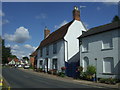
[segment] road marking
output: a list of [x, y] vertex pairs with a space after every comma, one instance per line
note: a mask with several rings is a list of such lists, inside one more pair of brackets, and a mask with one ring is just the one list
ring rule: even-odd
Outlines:
[[3, 79], [0, 79], [0, 86], [3, 86]]
[[8, 89], [9, 90], [12, 88], [9, 86]]

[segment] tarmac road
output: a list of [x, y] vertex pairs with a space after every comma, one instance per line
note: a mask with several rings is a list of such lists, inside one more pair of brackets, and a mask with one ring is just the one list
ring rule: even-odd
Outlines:
[[30, 73], [26, 72], [25, 72], [16, 68], [9, 68], [7, 67], [2, 69], [2, 74], [4, 78], [5, 78], [10, 85], [10, 87], [15, 88], [93, 88], [92, 86], [82, 85], [78, 83], [78, 84], [75, 83], [62, 81], [49, 78], [47, 78]]

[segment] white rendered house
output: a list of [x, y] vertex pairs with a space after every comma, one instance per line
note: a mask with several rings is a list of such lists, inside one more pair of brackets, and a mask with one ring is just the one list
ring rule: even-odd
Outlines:
[[83, 34], [79, 37], [80, 43], [80, 65], [81, 67], [82, 65], [85, 72], [88, 65], [92, 65], [96, 67], [96, 77], [99, 78], [115, 78], [120, 79], [120, 49], [119, 51], [120, 43], [120, 21], [118, 22], [111, 23], [97, 27], [95, 27], [89, 30]]
[[[43, 68], [46, 72], [50, 70], [51, 69], [56, 69], [57, 71], [61, 71], [61, 67], [66, 67], [70, 66], [67, 64], [74, 62], [78, 63], [79, 59], [79, 40], [76, 38], [80, 37], [78, 36], [83, 34], [81, 33], [84, 31], [86, 31], [86, 29], [80, 19], [80, 12], [76, 6], [73, 11], [73, 20], [70, 22], [64, 25], [57, 30], [53, 32], [50, 35], [50, 31], [46, 28], [45, 27], [44, 34], [45, 36], [43, 42], [42, 40], [38, 48], [37, 49], [37, 68]], [[72, 72], [72, 69], [67, 68], [69, 72]]]

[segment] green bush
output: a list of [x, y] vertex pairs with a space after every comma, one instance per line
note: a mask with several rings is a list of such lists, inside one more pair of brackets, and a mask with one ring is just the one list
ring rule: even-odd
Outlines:
[[98, 81], [101, 83], [112, 84], [116, 84], [117, 83], [117, 79], [111, 78], [102, 78]]
[[65, 77], [65, 74], [63, 72], [59, 72], [57, 75], [61, 77]]
[[94, 75], [96, 72], [96, 68], [93, 66], [88, 66], [87, 69], [86, 73], [88, 74], [86, 75]]

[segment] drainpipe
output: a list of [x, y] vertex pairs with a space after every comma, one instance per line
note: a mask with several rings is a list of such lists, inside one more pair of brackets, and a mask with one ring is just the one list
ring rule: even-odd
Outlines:
[[[79, 38], [78, 37], [79, 41], [79, 51], [80, 53], [80, 49], [82, 44], [82, 40]], [[80, 66], [83, 65], [81, 60], [80, 64], [81, 62]], [[80, 54], [80, 60], [81, 58], [81, 52]]]
[[[67, 42], [64, 38], [63, 40], [66, 42], [66, 46], [65, 47], [65, 42], [64, 45], [64, 49], [66, 47], [67, 48], [67, 62], [68, 60], [68, 40]], [[64, 56], [65, 54], [65, 49], [64, 51]], [[66, 71], [65, 71], [66, 73], [68, 72]], [[64, 57], [65, 59], [65, 56]]]
[[[67, 47], [67, 62], [68, 60], [68, 40], [67, 42], [64, 38], [65, 43], [66, 41]], [[64, 46], [65, 46], [65, 45], [64, 44]]]

